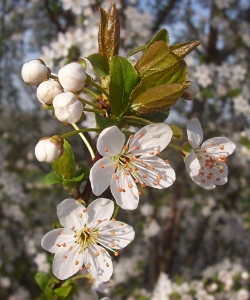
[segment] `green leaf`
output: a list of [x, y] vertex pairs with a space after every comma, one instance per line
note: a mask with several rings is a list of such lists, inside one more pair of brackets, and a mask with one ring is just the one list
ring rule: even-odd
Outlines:
[[122, 122], [124, 122], [124, 124], [133, 126], [141, 128], [142, 127], [146, 125], [149, 125], [154, 123], [142, 117], [133, 115], [129, 115], [131, 116], [125, 116], [122, 118]]
[[56, 174], [55, 172], [52, 172], [50, 173], [44, 177], [42, 184], [44, 185], [48, 185], [52, 184], [61, 183], [62, 181]]
[[82, 174], [76, 177], [68, 179], [63, 180], [63, 183], [67, 183], [76, 182], [82, 181], [83, 177], [84, 177], [84, 173], [82, 173]]
[[103, 77], [108, 76], [109, 72], [109, 64], [107, 58], [103, 56], [104, 55], [97, 53], [96, 53], [89, 55], [87, 58], [90, 62], [94, 70], [94, 71], [98, 77]]
[[170, 47], [170, 51], [180, 58], [182, 59], [183, 58], [193, 50], [199, 45], [202, 43], [199, 41], [189, 41], [187, 42], [181, 43], [173, 45]]
[[169, 44], [170, 40], [169, 38], [169, 34], [167, 30], [164, 27], [162, 30], [161, 28], [147, 45], [147, 48], [151, 45], [157, 41], [162, 41], [166, 43], [167, 44]]
[[89, 176], [90, 168], [85, 165], [82, 163], [79, 164], [79, 168], [76, 172], [76, 177], [81, 175], [82, 174], [83, 174], [82, 181], [87, 180]]
[[150, 45], [157, 41], [163, 41], [167, 44], [169, 44], [169, 36], [168, 31], [164, 28], [162, 29], [156, 33], [156, 34], [149, 43], [145, 44], [147, 45], [140, 46], [131, 51], [127, 56], [128, 58], [133, 55], [148, 48]]
[[100, 54], [104, 55], [104, 49], [105, 31], [105, 27], [107, 26], [108, 14], [103, 8], [99, 7], [100, 20], [98, 36], [98, 40], [99, 52]]
[[41, 289], [41, 290], [45, 291], [46, 289], [47, 284], [49, 280], [48, 275], [44, 273], [40, 272], [39, 272], [35, 274], [35, 280]]
[[110, 69], [110, 85], [109, 87], [110, 95], [109, 99], [112, 112], [119, 119], [128, 109], [130, 105], [130, 95], [132, 91], [135, 87], [138, 82], [139, 78], [138, 74], [134, 68], [124, 57], [114, 56], [112, 59]]
[[104, 117], [104, 116], [97, 114], [95, 114], [96, 118], [97, 127], [101, 129], [102, 130], [103, 130], [108, 127], [115, 125], [118, 126], [118, 124], [116, 120], [116, 119]]
[[183, 138], [183, 133], [182, 129], [175, 125], [170, 125], [171, 129], [173, 133], [173, 138], [181, 141]]
[[75, 177], [75, 161], [73, 152], [71, 147], [69, 143], [64, 139], [64, 146], [63, 144], [64, 150], [63, 155], [55, 160], [52, 164], [52, 167], [58, 178], [63, 179], [61, 180], [68, 179]]
[[140, 83], [133, 91], [131, 95], [131, 102], [133, 102], [136, 97], [137, 97], [152, 87], [157, 86], [168, 83], [185, 83], [187, 78], [187, 74], [188, 74], [186, 63], [182, 60], [181, 60], [163, 70], [153, 73], [150, 75], [143, 78]]
[[181, 149], [182, 147], [182, 152], [185, 156], [189, 154], [192, 150], [193, 149], [191, 145], [190, 146], [189, 142], [185, 142], [182, 146]]
[[167, 84], [169, 83], [158, 86], [155, 86], [148, 89], [142, 93], [138, 93], [136, 89], [132, 92], [131, 98], [134, 100], [130, 108], [140, 114], [147, 115], [165, 110], [174, 104], [182, 94], [184, 88], [184, 84]]
[[114, 3], [112, 3], [111, 2], [109, 14], [104, 10], [101, 8], [99, 8], [101, 21], [100, 24], [98, 37], [99, 47], [99, 53], [103, 55], [105, 57], [110, 61], [113, 56], [118, 54], [120, 41], [120, 26], [119, 19], [117, 14], [116, 7]]
[[161, 123], [165, 121], [168, 118], [170, 111], [169, 107], [168, 109], [163, 111], [148, 115], [144, 115], [143, 118], [148, 120], [154, 123]]
[[64, 297], [64, 298], [68, 296], [72, 288], [72, 286], [71, 285], [67, 285], [69, 286], [60, 287], [54, 290], [54, 293], [60, 297]]
[[177, 62], [179, 59], [176, 55], [170, 52], [169, 47], [165, 42], [161, 41], [157, 41], [149, 47], [138, 61], [135, 66], [136, 70], [138, 71], [140, 75], [145, 76], [147, 76], [157, 71], [160, 71]]

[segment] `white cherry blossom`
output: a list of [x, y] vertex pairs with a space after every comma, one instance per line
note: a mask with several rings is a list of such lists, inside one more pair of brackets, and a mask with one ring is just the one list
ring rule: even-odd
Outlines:
[[100, 198], [93, 201], [87, 208], [76, 200], [72, 199], [66, 199], [57, 206], [57, 213], [60, 223], [65, 228], [54, 229], [47, 233], [42, 239], [41, 244], [44, 249], [55, 254], [52, 267], [53, 273], [58, 279], [63, 280], [68, 278], [83, 269], [83, 264], [91, 276], [95, 279], [101, 282], [105, 282], [109, 280], [113, 272], [113, 267], [110, 255], [106, 249], [110, 250], [116, 257], [118, 254], [117, 250], [126, 247], [134, 238], [134, 231], [132, 227], [122, 222], [111, 219], [114, 209], [114, 203], [110, 199]]
[[225, 137], [217, 137], [209, 139], [202, 143], [203, 137], [203, 132], [199, 121], [196, 117], [187, 122], [187, 133], [189, 142], [193, 149], [192, 149], [190, 153], [186, 156], [185, 161], [186, 168], [192, 180], [200, 186], [205, 189], [209, 190], [214, 188], [218, 185], [224, 185], [227, 181], [227, 176], [228, 172], [227, 165], [225, 164], [227, 156], [233, 153], [236, 147], [236, 145], [232, 141]]
[[136, 209], [138, 205], [140, 192], [138, 190], [136, 183], [138, 183], [143, 187], [148, 186], [160, 189], [169, 187], [175, 181], [175, 173], [169, 163], [155, 156], [167, 147], [172, 137], [172, 130], [168, 125], [164, 124], [146, 125], [136, 133], [130, 136], [125, 144], [125, 136], [123, 132], [115, 126], [104, 129], [99, 136], [97, 143], [97, 150], [103, 157], [96, 162], [91, 169], [90, 174], [90, 179], [93, 192], [96, 196], [102, 194], [110, 184], [111, 192], [119, 206], [124, 209]]

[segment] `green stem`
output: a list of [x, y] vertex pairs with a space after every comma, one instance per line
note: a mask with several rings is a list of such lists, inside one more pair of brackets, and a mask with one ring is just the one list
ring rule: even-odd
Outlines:
[[50, 74], [50, 78], [57, 80], [58, 80], [58, 76]]
[[115, 207], [114, 205], [114, 211], [112, 217], [112, 218], [116, 218], [117, 214], [119, 210], [119, 206], [115, 203], [117, 202], [114, 203]]
[[78, 97], [79, 101], [84, 102], [82, 103], [87, 104], [98, 109], [100, 108], [100, 104], [91, 102], [92, 101], [89, 101], [80, 97]]
[[[83, 140], [85, 144], [88, 149], [92, 159], [94, 159], [95, 155], [91, 146], [86, 138], [81, 131], [79, 134], [82, 139]], [[71, 125], [77, 130], [79, 130], [78, 126], [74, 123]]]
[[85, 111], [97, 113], [105, 115], [107, 113], [103, 110], [97, 109], [84, 108], [83, 111]]
[[61, 136], [61, 137], [65, 139], [76, 134], [87, 132], [92, 132], [90, 131], [99, 132], [100, 130], [101, 129], [93, 128], [84, 128], [86, 129], [81, 129], [73, 131], [72, 131]]
[[85, 91], [86, 92], [96, 99], [100, 98], [99, 97], [96, 93], [89, 89], [85, 87], [84, 86], [83, 91]]
[[182, 151], [182, 148], [181, 147], [171, 143], [169, 143], [168, 146], [172, 148], [177, 150]]
[[78, 275], [71, 278], [73, 280], [83, 279], [84, 278], [90, 279], [93, 277], [89, 274], [84, 274], [82, 275]]
[[91, 85], [97, 89], [102, 93], [108, 98], [109, 98], [109, 96], [108, 92], [99, 85], [94, 82], [91, 82]]

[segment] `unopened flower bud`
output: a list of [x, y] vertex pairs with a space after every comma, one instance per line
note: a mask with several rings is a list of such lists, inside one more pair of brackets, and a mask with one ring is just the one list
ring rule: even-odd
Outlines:
[[43, 82], [38, 86], [37, 91], [37, 97], [39, 100], [39, 101], [48, 105], [51, 105], [55, 96], [56, 96], [64, 91], [62, 87], [57, 81], [53, 80], [48, 80]]
[[71, 92], [77, 92], [81, 90], [85, 84], [85, 81], [87, 77], [85, 70], [80, 64], [76, 62], [69, 63], [71, 64], [66, 65], [59, 70], [58, 74], [58, 78], [60, 83], [66, 91]]
[[32, 85], [38, 86], [40, 83], [49, 78], [50, 73], [50, 69], [46, 67], [46, 65], [40, 60], [36, 59], [28, 62], [23, 65], [21, 72], [22, 77], [25, 83]]
[[64, 123], [68, 123], [72, 124], [77, 122], [81, 118], [83, 111], [83, 104], [77, 99], [73, 93], [69, 92], [65, 92], [58, 95], [54, 98], [53, 103], [55, 114], [58, 120]]
[[40, 140], [37, 144], [35, 148], [35, 155], [38, 160], [38, 161], [52, 163], [63, 154], [63, 145], [64, 141], [62, 137], [58, 135], [55, 135], [51, 137], [46, 137]]
[[185, 89], [181, 97], [187, 100], [192, 100], [199, 92], [199, 88], [197, 84], [193, 82], [192, 83], [187, 89]]

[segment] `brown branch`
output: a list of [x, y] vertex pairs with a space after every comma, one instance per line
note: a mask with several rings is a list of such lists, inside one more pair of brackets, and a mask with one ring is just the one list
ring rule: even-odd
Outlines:
[[152, 29], [153, 32], [157, 32], [155, 31], [159, 30], [160, 25], [162, 24], [164, 20], [167, 16], [172, 10], [174, 7], [179, 1], [175, 0], [170, 0], [164, 7], [157, 12], [155, 19], [157, 20], [154, 25]]
[[55, 16], [52, 12], [49, 6], [49, 2], [48, 0], [44, 0], [44, 5], [47, 11], [49, 17], [53, 24], [55, 24], [56, 27], [58, 31], [63, 32], [65, 32], [65, 29], [61, 27], [60, 23], [59, 22]]

